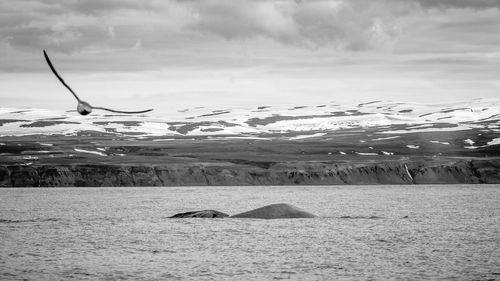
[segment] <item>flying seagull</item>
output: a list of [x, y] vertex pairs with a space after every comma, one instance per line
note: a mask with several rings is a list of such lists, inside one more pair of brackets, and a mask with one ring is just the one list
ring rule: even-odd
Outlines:
[[153, 110], [154, 109], [150, 109], [138, 111], [127, 111], [115, 110], [103, 107], [95, 107], [86, 102], [81, 100], [71, 88], [65, 82], [59, 75], [55, 69], [48, 56], [45, 50], [43, 50], [44, 55], [47, 62], [50, 68], [54, 74], [59, 80], [72, 94], [76, 99], [78, 101], [77, 110], [81, 115], [86, 115], [92, 112], [93, 109], [104, 110], [116, 113], [132, 114], [136, 114], [148, 112]]

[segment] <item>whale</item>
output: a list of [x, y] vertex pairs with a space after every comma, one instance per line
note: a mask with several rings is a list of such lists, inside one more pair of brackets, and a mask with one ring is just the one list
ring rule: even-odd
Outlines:
[[317, 216], [304, 210], [292, 205], [284, 203], [278, 203], [264, 206], [259, 208], [229, 216], [228, 214], [214, 210], [206, 210], [192, 211], [183, 213], [179, 213], [172, 216], [169, 218], [239, 218], [262, 219], [284, 219], [307, 218], [316, 218]]
[[292, 205], [283, 203], [273, 204], [262, 207], [245, 212], [230, 216], [230, 218], [244, 218], [267, 219], [280, 219], [303, 218], [316, 218], [317, 216], [304, 210]]
[[169, 218], [224, 218], [229, 216], [228, 214], [214, 210], [202, 210], [198, 211], [192, 211], [183, 213], [179, 213], [172, 216]]

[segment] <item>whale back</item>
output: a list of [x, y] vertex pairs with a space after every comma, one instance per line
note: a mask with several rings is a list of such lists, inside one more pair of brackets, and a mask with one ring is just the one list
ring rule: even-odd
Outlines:
[[169, 218], [221, 218], [228, 217], [229, 215], [225, 213], [214, 210], [201, 210], [199, 211], [194, 211], [182, 213], [179, 213], [172, 216]]
[[270, 219], [276, 219], [299, 218], [315, 218], [316, 216], [306, 211], [292, 205], [286, 204], [272, 204], [266, 206], [231, 216], [229, 217], [234, 218], [247, 218]]

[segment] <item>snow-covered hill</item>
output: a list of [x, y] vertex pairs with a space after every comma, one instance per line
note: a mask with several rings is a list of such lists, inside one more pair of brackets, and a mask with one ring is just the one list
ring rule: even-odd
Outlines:
[[89, 116], [80, 116], [75, 111], [61, 112], [30, 108], [0, 108], [0, 136], [55, 135], [101, 134], [123, 136], [172, 138], [197, 137], [208, 136], [250, 138], [277, 138], [302, 139], [308, 137], [319, 137], [336, 130], [357, 128], [361, 129], [376, 128], [379, 134], [402, 134], [414, 132], [449, 131], [480, 129], [492, 132], [500, 132], [500, 100], [476, 100], [466, 103], [429, 105], [379, 101], [369, 102], [348, 107], [334, 104], [321, 104], [313, 106], [299, 106], [290, 108], [280, 107], [272, 107], [217, 109], [201, 108], [185, 109], [160, 118], [146, 115], [112, 115], [95, 113]]

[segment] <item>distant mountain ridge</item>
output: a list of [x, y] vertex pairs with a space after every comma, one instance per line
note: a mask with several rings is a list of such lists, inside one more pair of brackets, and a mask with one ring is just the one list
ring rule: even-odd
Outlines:
[[374, 101], [347, 107], [334, 104], [322, 104], [314, 106], [278, 107], [264, 106], [253, 108], [219, 109], [195, 108], [174, 112], [161, 118], [144, 115], [131, 116], [121, 115], [94, 114], [84, 117], [72, 112], [60, 112], [38, 109], [0, 108], [0, 136], [53, 135], [69, 135], [88, 134], [145, 137], [175, 138], [196, 137], [214, 137], [281, 138], [290, 139], [323, 136], [319, 133], [326, 133], [342, 129], [365, 128], [378, 128], [376, 134], [402, 134], [414, 132], [447, 131], [455, 131], [477, 129], [500, 132], [500, 100], [483, 100], [479, 99], [466, 103], [428, 105], [393, 102]]
[[224, 109], [195, 108], [173, 112], [160, 118], [149, 115], [102, 115], [94, 114], [83, 117], [74, 112], [58, 112], [40, 109], [24, 109], [0, 108], [0, 186], [136, 186], [167, 185], [269, 185], [292, 184], [415, 184], [500, 183], [500, 100], [474, 100], [468, 103], [429, 105], [376, 101], [350, 106], [323, 104], [313, 106], [240, 108]]

